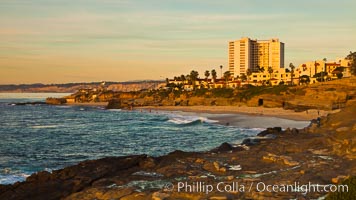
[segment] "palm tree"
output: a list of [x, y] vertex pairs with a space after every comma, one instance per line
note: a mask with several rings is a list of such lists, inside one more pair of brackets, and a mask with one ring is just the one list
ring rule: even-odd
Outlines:
[[271, 81], [272, 77], [273, 69], [270, 65], [268, 68], [268, 72], [270, 75], [270, 80], [269, 81], [270, 85], [272, 85]]
[[291, 85], [293, 85], [293, 79], [295, 66], [291, 63], [290, 62], [289, 66], [291, 70]]
[[245, 74], [241, 74], [240, 79], [243, 81], [245, 81], [247, 78]]
[[224, 71], [224, 76], [226, 87], [227, 87], [228, 82], [231, 76], [231, 75], [230, 71], [226, 71], [225, 73]]
[[207, 83], [208, 81], [208, 77], [210, 76], [210, 72], [207, 70], [206, 69], [204, 76], [205, 74], [206, 80]]
[[184, 82], [186, 79], [186, 78], [183, 74], [179, 77], [181, 77], [181, 80], [184, 84]]
[[247, 69], [246, 73], [247, 75], [247, 79], [249, 83], [249, 81], [250, 77], [252, 73], [251, 69]]
[[199, 73], [196, 71], [192, 70], [190, 73], [190, 77], [193, 84], [193, 88], [195, 88], [196, 84], [196, 80], [198, 79]]
[[[325, 72], [326, 76], [327, 75], [326, 66], [327, 62], [327, 58], [325, 58], [323, 59], [324, 63], [324, 71], [322, 74], [322, 75], [324, 75], [324, 72]], [[324, 80], [324, 76], [323, 76], [322, 77], [323, 82]]]
[[222, 75], [222, 71], [223, 65], [220, 65], [221, 73], [221, 77], [224, 77]]
[[187, 83], [192, 84], [191, 78], [190, 74], [187, 74], [185, 77], [185, 79], [189, 82]]
[[321, 65], [315, 61], [314, 66], [315, 66], [315, 70], [314, 68], [315, 72], [314, 77], [317, 73], [317, 66]]
[[212, 78], [215, 83], [217, 77], [217, 73], [215, 69], [214, 68], [211, 72]]
[[265, 70], [265, 68], [263, 67], [259, 67], [259, 71], [263, 73]]

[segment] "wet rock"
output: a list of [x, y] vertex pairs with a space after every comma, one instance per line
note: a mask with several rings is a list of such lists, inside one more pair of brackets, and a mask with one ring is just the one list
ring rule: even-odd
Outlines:
[[113, 99], [109, 101], [107, 107], [105, 108], [110, 109], [119, 109], [123, 108], [122, 101], [119, 99]]
[[47, 98], [46, 100], [46, 104], [57, 105], [65, 104], [67, 102], [65, 98]]
[[234, 147], [228, 143], [224, 142], [226, 143], [223, 143], [218, 147], [215, 149], [211, 151], [215, 152], [226, 152], [230, 151], [234, 149]]
[[45, 102], [36, 101], [34, 102], [27, 102], [15, 103], [11, 103], [8, 105], [14, 105], [18, 106], [25, 105], [42, 105], [47, 103]]
[[91, 183], [97, 180], [111, 177], [119, 174], [123, 177], [128, 175], [128, 172], [137, 170], [139, 162], [146, 158], [146, 155], [138, 155], [140, 156], [118, 157], [115, 158], [111, 157], [105, 158], [94, 161], [86, 161], [82, 162], [77, 165], [71, 166], [61, 170], [56, 170], [51, 173], [47, 172], [40, 172], [32, 175], [24, 182], [10, 186], [6, 191], [0, 193], [0, 199], [12, 200], [19, 199], [42, 199], [51, 200], [60, 199], [83, 190], [85, 188], [91, 186]]
[[265, 136], [269, 134], [277, 134], [281, 132], [282, 130], [282, 128], [280, 127], [275, 127], [271, 128], [267, 128], [267, 129], [263, 131], [256, 135], [261, 136]]
[[241, 144], [241, 145], [252, 146], [258, 144], [260, 141], [260, 139], [254, 138], [246, 138], [248, 139], [244, 139], [242, 143]]
[[156, 162], [152, 157], [148, 157], [148, 158], [140, 162], [139, 165], [140, 167], [145, 169], [150, 168], [152, 168], [156, 166]]
[[31, 182], [43, 182], [47, 181], [51, 179], [51, 173], [47, 171], [43, 171], [33, 174], [26, 179], [26, 181]]
[[293, 128], [291, 132], [293, 134], [298, 134], [299, 133], [298, 129], [294, 128]]

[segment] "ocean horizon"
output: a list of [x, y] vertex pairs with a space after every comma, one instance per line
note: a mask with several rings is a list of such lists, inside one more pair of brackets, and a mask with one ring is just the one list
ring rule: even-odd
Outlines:
[[[85, 160], [90, 160], [113, 156], [122, 156], [142, 154], [153, 156], [161, 156], [176, 150], [200, 152], [210, 150], [225, 142], [233, 144], [240, 144], [245, 138], [255, 136], [265, 128], [260, 117], [240, 115], [236, 115], [241, 122], [241, 126], [226, 126], [219, 123], [219, 114], [189, 113], [174, 111], [154, 111], [140, 110], [130, 111], [117, 109], [107, 110], [99, 106], [38, 105], [26, 105], [18, 106], [13, 104], [20, 102], [44, 101], [46, 97], [61, 97], [67, 95], [66, 93], [0, 93], [0, 138], [0, 184], [10, 184], [20, 181], [24, 181], [30, 174], [40, 171], [51, 171], [73, 165]], [[265, 117], [273, 124], [291, 123], [292, 120], [286, 121], [282, 119]], [[248, 121], [248, 126], [243, 125]]]

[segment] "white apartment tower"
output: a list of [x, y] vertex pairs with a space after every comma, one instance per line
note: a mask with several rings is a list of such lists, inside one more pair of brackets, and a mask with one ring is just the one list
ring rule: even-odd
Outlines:
[[229, 70], [234, 76], [244, 74], [246, 74], [248, 68], [253, 72], [257, 72], [259, 67], [263, 67], [267, 72], [268, 67], [272, 67], [274, 71], [278, 71], [282, 68], [284, 68], [284, 43], [280, 42], [279, 39], [261, 40], [252, 40], [246, 37], [239, 40], [229, 42]]

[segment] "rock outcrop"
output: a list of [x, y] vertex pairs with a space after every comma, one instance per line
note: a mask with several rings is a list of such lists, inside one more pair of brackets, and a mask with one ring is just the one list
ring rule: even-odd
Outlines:
[[65, 104], [67, 102], [65, 98], [47, 98], [46, 100], [46, 104], [57, 105]]

